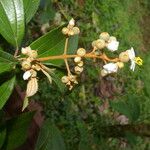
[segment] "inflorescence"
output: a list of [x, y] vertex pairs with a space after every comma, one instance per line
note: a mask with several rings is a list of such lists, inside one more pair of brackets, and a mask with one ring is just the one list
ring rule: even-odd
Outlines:
[[[22, 69], [24, 71], [23, 78], [24, 80], [28, 80], [27, 88], [26, 93], [26, 98], [33, 96], [38, 90], [38, 84], [37, 73], [38, 71], [42, 71], [47, 77], [51, 84], [52, 80], [51, 76], [50, 74], [55, 70], [49, 68], [42, 64], [43, 61], [50, 60], [59, 59], [63, 59], [65, 63], [67, 71], [67, 75], [63, 76], [61, 79], [62, 82], [68, 86], [70, 91], [74, 86], [76, 84], [78, 84], [77, 77], [83, 72], [84, 68], [84, 58], [99, 59], [101, 59], [104, 63], [103, 69], [101, 69], [101, 74], [103, 77], [108, 75], [111, 74], [118, 72], [118, 70], [124, 67], [124, 63], [130, 62], [130, 68], [133, 72], [137, 63], [137, 65], [142, 65], [143, 61], [140, 57], [136, 57], [134, 49], [132, 47], [129, 49], [120, 53], [118, 57], [114, 58], [110, 58], [105, 54], [105, 50], [107, 50], [111, 52], [117, 51], [119, 46], [119, 41], [117, 41], [116, 37], [112, 36], [110, 36], [108, 32], [103, 32], [99, 35], [99, 39], [93, 41], [92, 44], [92, 50], [89, 52], [83, 48], [81, 48], [77, 49], [76, 54], [67, 54], [69, 37], [76, 35], [80, 33], [80, 29], [79, 28], [75, 26], [75, 22], [72, 18], [69, 22], [68, 26], [62, 29], [62, 33], [66, 36], [66, 40], [63, 54], [62, 55], [50, 56], [42, 58], [38, 58], [38, 50], [32, 50], [30, 47], [22, 48], [21, 52], [25, 57], [18, 59], [21, 63]], [[74, 59], [75, 66], [74, 69], [74, 73], [71, 72], [69, 66], [68, 59]]]

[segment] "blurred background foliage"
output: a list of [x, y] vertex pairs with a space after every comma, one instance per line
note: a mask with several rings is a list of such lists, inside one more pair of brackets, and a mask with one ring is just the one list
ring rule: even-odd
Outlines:
[[[86, 59], [84, 72], [81, 76], [79, 83], [71, 92], [60, 83], [59, 79], [55, 79], [57, 84], [49, 85], [47, 79], [41, 77], [40, 81], [39, 92], [32, 98], [43, 105], [45, 115], [48, 120], [44, 124], [39, 136], [36, 147], [38, 149], [47, 149], [53, 145], [53, 150], [60, 149], [55, 145], [61, 145], [62, 149], [73, 150], [120, 150], [124, 149], [131, 150], [149, 150], [150, 148], [149, 138], [150, 134], [150, 91], [150, 70], [149, 66], [150, 62], [150, 56], [149, 52], [150, 42], [150, 20], [149, 22], [150, 14], [150, 0], [123, 0], [125, 1], [114, 0], [41, 0], [39, 9], [35, 16], [26, 28], [27, 34], [24, 43], [30, 44], [33, 41], [42, 35], [54, 28], [68, 22], [69, 19], [73, 17], [81, 31], [79, 39], [79, 47], [84, 47], [88, 50], [90, 50], [92, 41], [98, 38], [101, 32], [109, 32], [111, 35], [116, 36], [120, 44], [119, 50], [115, 54], [117, 54], [133, 46], [139, 56], [141, 56], [144, 62], [143, 66], [141, 67], [136, 66], [135, 72], [129, 71], [129, 64], [116, 75], [104, 77], [103, 79], [100, 75], [100, 69], [103, 65], [100, 61], [94, 62]], [[56, 75], [60, 78], [65, 72], [63, 65], [62, 68], [57, 68]], [[6, 42], [5, 45], [1, 36], [0, 48], [2, 49], [7, 47]], [[46, 138], [50, 133], [52, 141], [46, 140]], [[113, 56], [114, 54], [109, 54]]]
[[[149, 33], [150, 4], [149, 0], [127, 0], [123, 1], [115, 0], [63, 0], [42, 0], [38, 13], [35, 16], [29, 26], [29, 34], [28, 38], [32, 41], [41, 35], [53, 28], [67, 22], [72, 16], [75, 20], [81, 31], [79, 39], [79, 47], [84, 47], [90, 50], [92, 41], [98, 38], [100, 32], [108, 31], [111, 35], [116, 36], [120, 43], [119, 51], [116, 54], [133, 46], [136, 50], [137, 54], [141, 56], [144, 62], [142, 67], [137, 66], [135, 72], [130, 71], [128, 65], [116, 75], [103, 78], [100, 77], [100, 69], [101, 63], [88, 60], [86, 60], [86, 66], [82, 75], [78, 86], [74, 88], [72, 92], [68, 91], [63, 85], [49, 85], [45, 78], [40, 81], [40, 88], [38, 94], [33, 98], [37, 101], [40, 101], [44, 106], [44, 113], [48, 119], [58, 127], [64, 140], [68, 150], [107, 150], [125, 149], [146, 150], [150, 149], [150, 145], [148, 137], [150, 136], [150, 130], [148, 125], [150, 122], [150, 85], [150, 70], [149, 66], [150, 62], [149, 45], [150, 47]], [[60, 76], [66, 72], [62, 68], [58, 68], [57, 75]], [[128, 123], [129, 125], [123, 127], [120, 125]]]

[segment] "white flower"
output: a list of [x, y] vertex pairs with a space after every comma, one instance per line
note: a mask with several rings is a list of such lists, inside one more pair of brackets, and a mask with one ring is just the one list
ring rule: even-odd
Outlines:
[[112, 52], [116, 51], [117, 49], [118, 51], [119, 43], [119, 42], [115, 40], [111, 40], [107, 45], [108, 50], [110, 50]]
[[110, 73], [108, 74], [113, 73], [117, 72], [118, 68], [118, 65], [115, 63], [109, 63], [103, 66], [103, 67], [106, 72], [107, 70], [107, 73]]
[[31, 76], [31, 72], [30, 71], [26, 71], [23, 75], [23, 79], [26, 80], [28, 80]]
[[130, 68], [133, 72], [134, 71], [136, 63], [135, 60], [136, 56], [135, 58], [135, 52], [133, 48], [132, 46], [130, 50], [127, 50], [129, 57], [129, 58], [131, 62]]

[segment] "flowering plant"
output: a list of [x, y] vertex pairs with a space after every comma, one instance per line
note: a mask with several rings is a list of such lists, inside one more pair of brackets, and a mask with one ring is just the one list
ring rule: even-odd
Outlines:
[[[23, 80], [27, 81], [27, 83], [22, 110], [23, 112], [29, 104], [29, 98], [37, 93], [39, 88], [38, 81], [40, 78], [39, 73], [42, 72], [47, 78], [50, 84], [52, 85], [53, 77], [58, 66], [61, 66], [64, 61], [66, 68], [66, 75], [62, 76], [60, 80], [71, 90], [73, 89], [76, 84], [78, 84], [78, 78], [80, 78], [80, 75], [84, 70], [86, 66], [84, 62], [86, 58], [94, 60], [101, 60], [103, 67], [98, 69], [102, 70], [101, 71], [101, 76], [104, 77], [116, 73], [124, 67], [125, 63], [130, 62], [130, 68], [133, 72], [136, 64], [142, 65], [143, 61], [140, 57], [136, 57], [135, 51], [132, 47], [129, 49], [120, 53], [118, 57], [112, 58], [107, 56], [106, 53], [107, 51], [111, 52], [115, 54], [118, 49], [119, 45], [119, 41], [113, 36], [106, 32], [100, 33], [99, 38], [91, 42], [91, 50], [87, 50], [81, 47], [77, 48], [77, 38], [80, 33], [80, 29], [77, 27], [74, 19], [71, 19], [66, 27], [62, 26], [55, 29], [47, 33], [32, 43], [26, 47], [23, 41], [25, 32], [25, 27], [31, 19], [38, 7], [40, 0], [33, 1], [29, 0], [0, 0], [0, 33], [3, 37], [11, 46], [12, 51], [9, 53], [3, 50], [0, 50], [0, 74], [1, 78], [0, 91], [0, 110], [4, 107], [17, 83], [18, 78], [18, 71], [22, 76]], [[13, 119], [18, 123], [14, 124], [12, 123], [12, 127], [16, 127], [18, 132], [19, 129], [14, 125], [18, 124], [21, 126], [21, 133], [22, 131], [22, 123], [26, 124], [23, 125], [25, 132], [27, 129], [26, 127], [29, 121], [31, 121], [32, 115], [28, 113], [22, 115], [23, 119], [17, 118]], [[4, 136], [4, 139], [0, 145], [0, 147], [6, 143], [5, 140], [11, 141], [11, 136], [5, 139], [6, 132], [11, 129], [4, 128], [0, 134], [0, 135]], [[18, 142], [18, 145], [10, 148], [15, 149], [19, 144], [23, 144]], [[69, 59], [73, 59], [74, 63], [70, 63]], [[9, 143], [7, 148], [9, 150]], [[23, 133], [20, 134], [23, 136]]]

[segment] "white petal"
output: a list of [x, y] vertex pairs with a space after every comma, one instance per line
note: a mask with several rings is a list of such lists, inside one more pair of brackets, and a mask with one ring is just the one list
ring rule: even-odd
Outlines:
[[107, 46], [108, 50], [113, 51], [111, 52], [118, 50], [119, 44], [119, 42], [114, 40], [110, 42], [110, 44], [109, 42]]
[[26, 71], [23, 75], [23, 79], [26, 80], [28, 80], [31, 76], [31, 72], [30, 71]]
[[135, 70], [135, 65], [136, 65], [135, 61], [131, 61], [130, 69], [133, 71]]
[[134, 60], [135, 56], [135, 52], [133, 48], [133, 47], [129, 50], [127, 50], [130, 60]]
[[118, 68], [118, 65], [114, 63], [109, 63], [103, 66], [103, 67], [108, 73], [112, 73], [117, 72]]
[[69, 22], [70, 27], [71, 26], [74, 26], [75, 24], [75, 20], [72, 18]]

